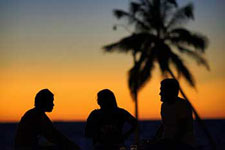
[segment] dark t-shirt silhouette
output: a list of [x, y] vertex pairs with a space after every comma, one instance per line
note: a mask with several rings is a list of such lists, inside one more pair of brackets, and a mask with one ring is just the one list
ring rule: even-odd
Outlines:
[[87, 120], [86, 128], [85, 130], [85, 134], [87, 137], [91, 137], [93, 140], [94, 145], [107, 145], [111, 146], [122, 145], [124, 144], [124, 140], [126, 139], [128, 135], [124, 134], [123, 133], [123, 127], [125, 122], [127, 122], [134, 126], [135, 126], [136, 122], [136, 120], [130, 113], [125, 110], [121, 108], [115, 108], [114, 110], [108, 111], [100, 109], [99, 109], [92, 111]]
[[162, 119], [163, 127], [162, 139], [167, 139], [172, 140], [186, 144], [192, 146], [194, 146], [194, 142], [193, 123], [192, 110], [188, 102], [185, 100], [178, 97], [172, 104], [169, 104], [165, 102], [162, 104], [161, 111], [161, 115]]

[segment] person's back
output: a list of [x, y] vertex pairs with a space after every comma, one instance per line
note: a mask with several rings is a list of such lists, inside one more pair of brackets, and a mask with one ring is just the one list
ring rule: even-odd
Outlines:
[[86, 136], [93, 136], [93, 140], [94, 144], [113, 145], [123, 145], [125, 139], [124, 139], [122, 131], [124, 124], [127, 120], [133, 121], [133, 119], [127, 111], [123, 109], [119, 108], [117, 108], [111, 112], [107, 112], [100, 110], [102, 109], [96, 110], [94, 110], [90, 115], [87, 121], [86, 132]]
[[161, 138], [164, 139], [169, 139], [181, 142], [182, 143], [194, 146], [194, 141], [193, 124], [192, 111], [190, 106], [187, 101], [183, 100], [185, 99], [177, 98], [178, 99], [171, 104], [169, 103], [163, 103], [161, 109], [161, 114], [163, 125], [163, 133]]
[[[117, 149], [124, 144], [124, 140], [133, 132], [135, 128], [137, 123], [135, 118], [128, 112], [125, 110], [118, 107], [117, 107], [116, 103], [115, 98], [112, 92], [108, 90], [103, 90], [99, 92], [98, 97], [98, 103], [101, 107], [101, 109], [97, 109], [91, 112], [87, 120], [85, 131], [85, 136], [91, 138], [92, 138], [95, 149], [108, 150], [113, 149], [113, 150]], [[130, 129], [123, 133], [123, 130], [124, 124], [126, 122], [131, 125]], [[110, 95], [111, 96], [106, 96], [106, 95]], [[101, 96], [104, 95], [103, 97]], [[111, 100], [109, 99], [112, 98]]]

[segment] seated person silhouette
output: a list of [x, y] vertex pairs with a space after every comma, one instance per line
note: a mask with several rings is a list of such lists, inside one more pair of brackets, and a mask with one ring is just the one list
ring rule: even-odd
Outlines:
[[[68, 139], [56, 129], [51, 121], [45, 113], [46, 112], [52, 112], [54, 105], [53, 100], [54, 102], [54, 95], [48, 89], [44, 89], [40, 91], [36, 94], [35, 101], [35, 106], [34, 108], [27, 111], [21, 119], [18, 125], [18, 126], [15, 138], [15, 149], [18, 150], [39, 150], [43, 149], [66, 150], [77, 150], [80, 148]], [[48, 149], [46, 145], [44, 146], [40, 144], [41, 139], [46, 139], [44, 140], [49, 141], [48, 147]]]
[[161, 116], [162, 122], [161, 126], [157, 132], [155, 138], [156, 144], [152, 144], [152, 149], [166, 149], [170, 148], [175, 149], [193, 149], [195, 144], [194, 140], [193, 125], [192, 109], [189, 103], [185, 100], [179, 97], [178, 98], [179, 88], [179, 84], [177, 80], [173, 79], [166, 79], [161, 82], [160, 93], [162, 103], [161, 108]]
[[[124, 142], [136, 128], [137, 124], [136, 120], [130, 113], [123, 109], [118, 107], [116, 101], [116, 99], [112, 91], [108, 90], [109, 89], [105, 89], [100, 91], [97, 95], [97, 101], [99, 106], [100, 104], [100, 109], [93, 110], [90, 114], [87, 120], [85, 131], [85, 136], [89, 138], [92, 138], [94, 147], [95, 150], [118, 150], [121, 148], [120, 147], [124, 146]], [[127, 131], [123, 132], [123, 128], [125, 123], [129, 123], [130, 127]]]

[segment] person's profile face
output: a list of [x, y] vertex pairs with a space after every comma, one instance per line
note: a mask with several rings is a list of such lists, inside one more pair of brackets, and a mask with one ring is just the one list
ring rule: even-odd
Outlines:
[[166, 102], [168, 99], [172, 97], [171, 94], [173, 93], [171, 93], [169, 88], [161, 84], [160, 91], [159, 95], [160, 95], [161, 98], [160, 98], [162, 102]]
[[167, 98], [166, 93], [166, 89], [162, 84], [160, 88], [160, 94], [159, 92], [160, 98], [160, 100], [163, 102], [165, 102], [166, 96]]
[[173, 88], [170, 87], [163, 84], [161, 84], [160, 90], [160, 94], [159, 94], [161, 97], [161, 101], [164, 102], [173, 102], [173, 100], [177, 97], [177, 93], [175, 92]]
[[48, 98], [45, 104], [45, 111], [48, 112], [52, 112], [54, 105], [53, 101], [54, 103], [54, 98], [52, 95], [50, 98], [49, 96], [49, 100]]

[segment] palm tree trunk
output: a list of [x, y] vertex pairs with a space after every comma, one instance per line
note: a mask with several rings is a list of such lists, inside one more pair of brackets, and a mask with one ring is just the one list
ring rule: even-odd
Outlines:
[[[190, 102], [189, 100], [183, 91], [180, 85], [180, 90], [181, 94], [186, 101], [187, 99], [187, 101], [191, 107], [197, 121], [201, 127], [202, 129], [205, 133], [208, 138], [209, 142], [210, 142], [211, 148], [212, 150], [216, 150], [216, 143], [213, 138], [206, 126], [205, 124], [198, 114], [196, 110]], [[170, 69], [169, 72], [170, 74], [175, 80], [176, 78], [172, 71]]]
[[[139, 145], [140, 134], [139, 133], [139, 123], [138, 108], [138, 90], [136, 89], [133, 94], [134, 98], [133, 96], [135, 104], [135, 117], [137, 120], [137, 126], [135, 132], [135, 144]], [[137, 62], [136, 57], [136, 51], [132, 51], [134, 52], [132, 53], [134, 66], [135, 66]], [[137, 74], [136, 75], [137, 77]]]
[[139, 145], [139, 137], [140, 139], [139, 134], [139, 124], [138, 120], [139, 122], [138, 109], [138, 97], [137, 99], [138, 96], [137, 91], [134, 95], [135, 107], [135, 116], [137, 120], [137, 126], [135, 132], [135, 144]]

